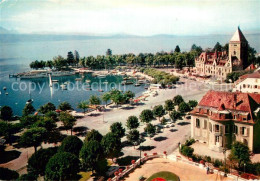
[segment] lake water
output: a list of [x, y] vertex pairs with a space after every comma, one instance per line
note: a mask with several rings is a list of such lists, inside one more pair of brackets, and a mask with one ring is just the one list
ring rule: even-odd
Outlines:
[[[48, 79], [39, 79], [23, 80], [9, 79], [8, 75], [14, 73], [29, 71], [29, 62], [36, 60], [49, 60], [58, 55], [66, 56], [68, 51], [72, 51], [77, 50], [81, 57], [93, 55], [104, 55], [107, 49], [110, 48], [113, 54], [136, 53], [155, 53], [159, 51], [172, 51], [178, 44], [182, 51], [189, 51], [192, 44], [200, 45], [202, 48], [213, 47], [218, 41], [223, 45], [229, 41], [232, 35], [184, 36], [168, 36], [146, 37], [116, 38], [101, 38], [75, 37], [57, 38], [53, 37], [43, 36], [38, 37], [35, 35], [31, 37], [30, 35], [25, 36], [21, 35], [14, 36], [0, 35], [0, 89], [1, 93], [0, 98], [0, 106], [7, 105], [13, 108], [14, 114], [21, 115], [21, 111], [29, 97], [29, 91], [28, 89], [17, 91], [12, 90], [12, 84], [16, 88], [20, 85], [28, 85], [33, 82], [37, 85], [35, 89], [31, 91], [31, 96], [34, 100], [33, 104], [36, 108], [50, 101], [57, 105], [63, 101], [69, 101], [75, 109], [78, 102], [88, 99], [92, 94], [101, 95], [102, 93], [95, 91], [76, 90], [68, 91], [57, 90], [52, 93], [48, 85]], [[254, 47], [260, 53], [260, 38], [259, 34], [250, 34], [245, 36], [252, 47]], [[144, 90], [144, 86], [138, 87], [131, 85], [126, 86], [126, 90], [133, 90], [138, 96]], [[106, 80], [110, 83], [114, 82], [117, 84], [121, 82], [122, 77], [107, 76], [103, 81]], [[60, 78], [60, 83], [69, 81], [75, 84], [75, 79], [78, 75]], [[87, 78], [93, 81], [99, 82], [100, 81], [87, 75]], [[8, 96], [3, 90], [3, 87], [7, 87]], [[40, 87], [44, 87], [41, 91]]]

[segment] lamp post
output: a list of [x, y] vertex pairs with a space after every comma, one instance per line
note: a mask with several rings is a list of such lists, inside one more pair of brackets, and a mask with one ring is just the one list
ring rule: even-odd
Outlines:
[[139, 148], [140, 152], [140, 164], [139, 165], [143, 164], [142, 163], [141, 158], [142, 160], [141, 152], [142, 148], [141, 145], [142, 137], [141, 134], [139, 138], [140, 144]]
[[245, 174], [245, 169], [246, 163], [244, 163], [244, 172]]
[[224, 159], [224, 177], [227, 177], [226, 170], [226, 148], [223, 149]]

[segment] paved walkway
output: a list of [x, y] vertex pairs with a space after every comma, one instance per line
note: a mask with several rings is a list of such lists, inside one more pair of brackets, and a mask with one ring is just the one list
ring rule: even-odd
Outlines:
[[145, 176], [143, 177], [148, 178], [155, 173], [162, 171], [167, 171], [172, 172], [179, 176], [180, 180], [183, 181], [189, 180], [190, 181], [205, 181], [210, 180], [215, 181], [232, 180], [234, 180], [230, 178], [224, 177], [218, 174], [206, 174], [206, 170], [203, 170], [199, 168], [185, 163], [179, 162], [175, 162], [168, 159], [161, 158], [157, 158], [152, 160], [147, 161], [144, 165], [141, 166], [141, 168], [137, 168], [134, 172], [129, 174], [130, 175], [124, 179], [127, 181], [138, 181], [140, 176]]
[[[224, 160], [224, 156], [223, 152], [219, 152], [211, 150], [209, 148], [207, 144], [198, 142], [196, 142], [190, 146], [193, 148], [194, 148], [194, 154], [200, 155], [203, 156], [210, 156], [212, 158]], [[226, 155], [227, 158], [230, 153], [230, 150], [227, 150]]]

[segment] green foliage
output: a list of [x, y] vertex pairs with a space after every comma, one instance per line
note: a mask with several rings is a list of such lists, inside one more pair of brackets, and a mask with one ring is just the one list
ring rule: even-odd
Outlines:
[[60, 152], [68, 152], [73, 154], [78, 157], [79, 155], [80, 149], [82, 148], [83, 144], [83, 142], [76, 136], [69, 136], [65, 138], [64, 138], [59, 149]]
[[50, 118], [56, 122], [60, 121], [59, 120], [56, 112], [52, 111], [48, 111], [50, 112], [45, 113], [45, 117], [46, 117]]
[[122, 92], [116, 89], [114, 89], [110, 91], [110, 99], [118, 106], [120, 104], [121, 104], [125, 102], [125, 97], [122, 93]]
[[21, 117], [21, 120], [20, 121], [23, 126], [29, 128], [30, 127], [39, 120], [41, 120], [41, 117], [36, 115], [29, 115]]
[[161, 117], [165, 114], [165, 110], [162, 105], [157, 105], [156, 106], [155, 105], [153, 109], [153, 113], [157, 118], [158, 116], [160, 121], [160, 117]]
[[101, 144], [103, 148], [105, 154], [108, 158], [112, 158], [117, 157], [120, 152], [122, 148], [122, 146], [120, 138], [115, 135], [111, 132], [107, 133], [102, 139]]
[[77, 106], [77, 108], [82, 109], [83, 109], [84, 114], [85, 114], [85, 110], [89, 108], [89, 102], [87, 101], [81, 101]]
[[82, 147], [80, 151], [80, 157], [84, 168], [87, 169], [96, 170], [98, 161], [102, 160], [104, 158], [104, 154], [103, 149], [101, 145], [98, 141], [92, 140], [88, 141], [90, 142], [85, 142]]
[[38, 127], [40, 128], [33, 128], [29, 129], [23, 133], [21, 137], [20, 138], [20, 145], [21, 145], [26, 148], [28, 147], [32, 147], [32, 145], [35, 149], [35, 153], [37, 151], [37, 147], [41, 145], [41, 144], [44, 140], [46, 132], [46, 129], [44, 128]]
[[231, 82], [234, 82], [238, 80], [241, 75], [242, 77], [242, 75], [251, 73], [254, 71], [247, 71], [243, 70], [241, 71], [234, 71], [230, 73], [228, 73], [226, 78], [226, 82], [229, 82], [231, 79]]
[[154, 78], [154, 82], [152, 83], [156, 83], [171, 84], [175, 84], [179, 79], [180, 78], [172, 75], [170, 75], [170, 74], [163, 71], [160, 71], [156, 69], [150, 68], [148, 68], [144, 70], [144, 73]]
[[93, 140], [100, 142], [101, 142], [101, 141], [103, 137], [97, 130], [93, 129], [92, 130], [88, 132], [85, 138], [84, 142], [88, 142], [92, 140], [95, 141]]
[[135, 93], [129, 90], [130, 91], [127, 91], [124, 93], [125, 103], [129, 103], [129, 100], [134, 98], [135, 97]]
[[8, 120], [12, 120], [11, 119], [13, 115], [13, 112], [11, 107], [7, 106], [3, 106], [2, 108], [1, 106], [0, 113], [0, 118], [6, 121]]
[[216, 159], [213, 163], [214, 167], [218, 167], [223, 166], [223, 163], [218, 159]]
[[60, 120], [63, 124], [66, 130], [67, 129], [71, 129], [71, 134], [72, 136], [72, 131], [73, 127], [76, 123], [76, 121], [75, 117], [74, 117], [70, 114], [66, 112], [61, 112], [60, 116], [59, 117]]
[[78, 158], [74, 155], [70, 153], [64, 152], [58, 152], [52, 157], [50, 159], [46, 166], [45, 175], [45, 180], [77, 180], [77, 174], [79, 171], [79, 165], [80, 163]]
[[174, 108], [174, 104], [172, 100], [166, 100], [165, 103], [164, 107], [166, 111], [172, 111]]
[[214, 47], [213, 50], [213, 51], [217, 51], [218, 52], [222, 51], [223, 47], [222, 46], [219, 42], [217, 42]]
[[189, 146], [193, 144], [194, 142], [195, 144], [195, 140], [193, 139], [188, 139], [190, 140], [186, 140], [185, 145], [185, 146]]
[[230, 156], [228, 156], [232, 159], [237, 161], [238, 162], [238, 166], [241, 168], [244, 163], [246, 164], [250, 162], [250, 155], [248, 146], [247, 146], [244, 144], [240, 142], [236, 142], [232, 144]]
[[180, 53], [178, 52], [180, 52], [180, 48], [178, 44], [175, 48], [174, 52]]
[[127, 128], [131, 130], [134, 129], [138, 128], [139, 126], [138, 118], [135, 116], [129, 116], [127, 120], [126, 127], [127, 125]]
[[47, 104], [41, 106], [38, 111], [44, 114], [48, 113], [49, 112], [57, 110], [56, 109], [55, 105], [52, 103], [48, 102]]
[[106, 176], [106, 173], [109, 167], [108, 168], [108, 163], [107, 159], [100, 159], [96, 164], [95, 170], [98, 175]]
[[26, 104], [22, 112], [23, 112], [23, 116], [27, 116], [34, 113], [35, 112], [35, 108], [31, 105], [33, 104]]
[[194, 149], [188, 146], [184, 145], [182, 145], [181, 148], [181, 152], [184, 156], [191, 157], [192, 157], [194, 150]]
[[191, 110], [189, 105], [187, 103], [183, 102], [179, 104], [178, 110], [182, 113], [183, 113], [187, 112]]
[[57, 126], [57, 125], [53, 119], [49, 117], [45, 117], [45, 118], [39, 120], [31, 126], [34, 127], [40, 127], [44, 128], [49, 132], [53, 131]]
[[134, 129], [135, 130], [130, 130], [128, 134], [127, 135], [127, 139], [130, 143], [134, 144], [134, 145], [138, 143], [139, 139], [139, 137], [140, 135], [138, 130]]
[[62, 111], [73, 110], [72, 106], [67, 102], [66, 101], [59, 104], [61, 105], [58, 106], [58, 110], [59, 109]]
[[181, 95], [176, 95], [173, 99], [174, 104], [176, 105], [180, 105], [180, 103], [184, 102], [184, 100]]
[[166, 125], [167, 121], [167, 120], [164, 116], [161, 121], [162, 126], [163, 125]]
[[11, 136], [12, 135], [16, 133], [20, 132], [20, 131], [22, 128], [22, 124], [18, 123], [14, 124], [8, 123], [4, 121], [0, 121], [0, 137], [4, 136], [4, 137], [7, 141], [8, 142], [12, 141], [10, 140]]
[[110, 130], [116, 137], [121, 138], [124, 136], [125, 136], [125, 127], [124, 129], [121, 122], [117, 122], [113, 123], [110, 127]]
[[195, 100], [189, 100], [188, 104], [191, 109], [192, 107], [192, 109], [196, 107], [198, 104], [199, 103]]
[[92, 95], [89, 99], [90, 104], [93, 105], [100, 105], [101, 104], [101, 100], [98, 96], [94, 95]]
[[19, 176], [19, 174], [15, 171], [11, 170], [7, 168], [4, 168], [0, 167], [0, 179], [3, 180], [16, 180]]
[[29, 158], [28, 163], [27, 169], [29, 173], [33, 173], [37, 175], [39, 174], [43, 176], [45, 173], [46, 166], [49, 160], [53, 155], [57, 153], [57, 148], [54, 147], [54, 148], [41, 149], [36, 152]]
[[152, 124], [150, 123], [146, 125], [145, 130], [146, 133], [151, 136], [155, 134], [156, 132], [156, 127]]
[[112, 50], [111, 49], [107, 49], [106, 54], [106, 56], [111, 56], [112, 54]]
[[170, 118], [171, 118], [173, 122], [176, 122], [180, 117], [181, 119], [181, 115], [178, 111], [174, 110], [172, 110], [174, 111], [170, 113]]
[[21, 175], [18, 180], [21, 181], [33, 181], [37, 180], [38, 176], [37, 174], [30, 172], [29, 173]]
[[148, 123], [152, 121], [153, 117], [153, 112], [151, 110], [147, 109], [145, 110], [143, 110], [140, 115], [139, 117], [141, 121], [141, 122]]
[[107, 103], [110, 99], [111, 97], [110, 92], [107, 92], [103, 94], [101, 98], [102, 98], [102, 100], [106, 102], [106, 106], [107, 104]]

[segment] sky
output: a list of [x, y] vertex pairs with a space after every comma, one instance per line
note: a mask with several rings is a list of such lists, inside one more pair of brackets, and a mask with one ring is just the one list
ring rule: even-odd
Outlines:
[[260, 32], [260, 0], [0, 0], [0, 26], [9, 30], [14, 30], [21, 33], [52, 33], [105, 35], [108, 34], [127, 34], [147, 36], [158, 34], [186, 35], [222, 34], [233, 33], [239, 25], [243, 32]]

